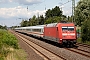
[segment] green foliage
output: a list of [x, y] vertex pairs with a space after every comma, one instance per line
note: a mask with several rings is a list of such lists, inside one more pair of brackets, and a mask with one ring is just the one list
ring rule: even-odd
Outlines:
[[82, 39], [78, 40], [84, 43], [90, 42], [90, 0], [80, 0], [77, 5], [75, 11], [75, 21], [77, 25], [81, 26], [81, 38]]
[[45, 22], [45, 24], [53, 23], [60, 22], [61, 21], [61, 17], [54, 16], [56, 17], [51, 18], [53, 17], [48, 18]]
[[13, 36], [15, 35], [13, 35], [6, 30], [0, 30], [0, 60], [4, 60], [4, 57], [6, 57], [10, 51], [9, 48], [10, 47], [12, 47], [16, 49], [18, 48], [18, 42], [16, 38]]
[[42, 14], [41, 16], [40, 14], [40, 18], [38, 15], [38, 19], [35, 15], [33, 17], [28, 20], [30, 21], [24, 20], [21, 22], [21, 27], [29, 26], [42, 25], [44, 24], [45, 19]]
[[0, 29], [7, 29], [7, 26], [1, 26], [0, 24]]
[[26, 20], [24, 21], [23, 19], [21, 23], [20, 23], [22, 27], [28, 26], [27, 23], [28, 25], [28, 21]]
[[90, 41], [86, 41], [84, 42], [83, 43], [82, 38], [78, 38], [77, 41], [79, 43], [81, 43], [90, 45]]
[[54, 16], [62, 16], [62, 12], [58, 6], [54, 7], [56, 8], [52, 8], [52, 10], [48, 9], [45, 14], [46, 18], [47, 19]]
[[33, 26], [37, 25], [39, 21], [38, 20], [35, 15], [31, 18], [31, 22], [30, 20], [31, 24], [31, 26]]
[[15, 48], [18, 48], [18, 42], [14, 35], [11, 34], [5, 30], [3, 31], [2, 32], [2, 37], [3, 35], [2, 42], [3, 43], [4, 43]]
[[44, 19], [43, 15], [41, 15], [38, 20], [39, 20], [38, 26], [39, 25], [43, 25], [45, 21], [45, 17]]
[[2, 57], [0, 57], [0, 60], [4, 60], [4, 58]]
[[75, 12], [75, 18], [76, 24], [77, 24], [81, 26], [84, 21], [90, 17], [90, 0], [82, 0], [78, 2]]
[[81, 26], [81, 38], [82, 42], [85, 42], [90, 41], [90, 0], [80, 0], [77, 5], [77, 6], [75, 10], [75, 21], [77, 25]]
[[72, 22], [72, 16], [70, 17], [69, 15], [67, 19], [68, 19], [68, 22]]
[[81, 31], [81, 37], [83, 42], [90, 41], [90, 19], [84, 21], [82, 26], [80, 27], [82, 28]]
[[2, 43], [6, 44], [15, 48], [18, 48], [18, 43], [17, 45], [18, 42], [14, 35], [13, 35], [7, 31], [5, 30], [0, 30], [1, 38], [0, 38]]

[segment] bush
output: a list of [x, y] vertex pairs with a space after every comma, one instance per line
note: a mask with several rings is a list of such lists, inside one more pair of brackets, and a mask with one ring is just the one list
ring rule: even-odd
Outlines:
[[82, 42], [90, 41], [90, 20], [89, 19], [84, 21], [82, 26], [81, 27], [81, 34]]
[[1, 36], [2, 40], [2, 43], [6, 44], [15, 48], [18, 48], [18, 40], [15, 38], [16, 37], [7, 31], [5, 29], [4, 31], [0, 31], [1, 34], [2, 32], [2, 38]]
[[15, 38], [16, 37], [7, 31], [5, 30], [0, 30], [0, 60], [5, 60], [3, 58], [7, 56], [10, 51], [9, 47], [12, 47], [16, 49], [18, 48], [18, 40]]

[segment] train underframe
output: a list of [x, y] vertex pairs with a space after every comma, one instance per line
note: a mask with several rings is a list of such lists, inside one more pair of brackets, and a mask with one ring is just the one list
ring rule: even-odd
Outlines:
[[71, 46], [72, 46], [73, 48], [74, 44], [76, 44], [76, 40], [62, 40], [62, 45], [64, 45], [68, 47]]

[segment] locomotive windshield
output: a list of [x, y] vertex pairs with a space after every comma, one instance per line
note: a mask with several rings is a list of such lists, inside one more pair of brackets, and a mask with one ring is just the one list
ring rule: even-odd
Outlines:
[[74, 27], [68, 27], [69, 32], [70, 31], [73, 31], [74, 29]]
[[63, 32], [64, 31], [69, 29], [66, 27], [62, 27]]
[[74, 29], [74, 27], [62, 27], [62, 30], [65, 31], [73, 31]]

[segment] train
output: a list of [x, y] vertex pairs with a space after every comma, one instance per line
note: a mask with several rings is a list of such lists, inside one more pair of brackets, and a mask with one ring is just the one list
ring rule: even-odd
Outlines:
[[77, 39], [76, 28], [74, 24], [75, 23], [50, 23], [52, 24], [41, 25], [33, 26], [23, 27], [15, 28], [15, 31], [22, 32], [32, 35], [39, 38], [43, 38], [43, 39], [52, 41], [60, 44], [61, 45], [71, 45], [72, 43], [72, 45], [76, 44], [77, 40], [76, 42]]

